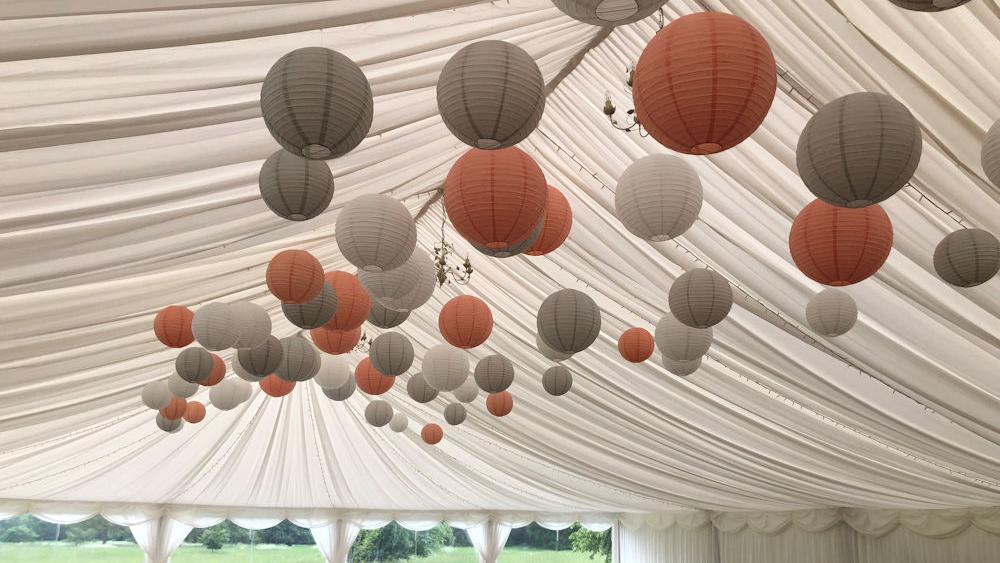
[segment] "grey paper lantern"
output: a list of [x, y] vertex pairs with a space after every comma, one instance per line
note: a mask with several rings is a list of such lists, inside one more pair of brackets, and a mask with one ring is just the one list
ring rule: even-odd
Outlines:
[[344, 206], [337, 216], [335, 231], [335, 239], [344, 258], [364, 272], [380, 272], [393, 270], [403, 265], [410, 257], [415, 247], [417, 235], [415, 221], [406, 206], [390, 196], [379, 194], [364, 194], [355, 198]]
[[686, 232], [698, 218], [703, 202], [703, 189], [698, 175], [690, 165], [679, 157], [665, 154], [652, 154], [636, 160], [623, 173], [618, 182], [615, 192], [615, 214], [629, 232], [645, 240], [656, 242], [672, 239]]
[[294, 382], [305, 381], [315, 376], [321, 365], [321, 357], [317, 350], [304, 338], [297, 336], [281, 339], [282, 351], [282, 358], [274, 373], [280, 378]]
[[281, 341], [273, 336], [269, 335], [262, 345], [255, 348], [239, 350], [236, 355], [237, 359], [234, 363], [234, 371], [237, 363], [247, 374], [260, 378], [275, 373], [281, 363], [283, 355], [283, 349]]
[[184, 423], [182, 418], [175, 420], [166, 419], [162, 415], [158, 414], [156, 416], [156, 423], [159, 428], [165, 432], [172, 433], [176, 433], [183, 427]]
[[685, 377], [695, 373], [700, 367], [702, 363], [702, 358], [700, 357], [696, 359], [684, 361], [682, 360], [675, 360], [665, 356], [662, 359], [663, 367], [669, 372], [675, 375]]
[[337, 52], [321, 47], [306, 47], [289, 52], [276, 61], [265, 77], [262, 86], [260, 100], [264, 121], [275, 140], [287, 151], [312, 159], [327, 159], [344, 155], [360, 144], [370, 129], [373, 116], [373, 98], [370, 86], [363, 72], [352, 60]]
[[368, 423], [375, 427], [382, 427], [390, 423], [393, 417], [393, 410], [391, 405], [385, 400], [373, 400], [366, 406], [364, 415]]
[[798, 171], [807, 188], [822, 201], [841, 207], [863, 207], [883, 201], [893, 195], [909, 181], [918, 165], [922, 150], [922, 140], [919, 125], [907, 108], [894, 98], [880, 93], [858, 92], [837, 99], [823, 106], [808, 122], [800, 135], [796, 155]]
[[455, 426], [462, 424], [465, 420], [467, 416], [466, 408], [460, 403], [452, 403], [447, 405], [443, 413], [445, 421], [450, 425]]
[[191, 397], [198, 391], [200, 387], [198, 383], [186, 381], [179, 374], [175, 373], [167, 378], [167, 385], [170, 393], [175, 396], [186, 399]]
[[462, 403], [472, 403], [478, 396], [479, 392], [479, 388], [474, 379], [467, 379], [463, 384], [453, 391], [453, 395], [456, 400]]
[[279, 148], [264, 162], [258, 178], [260, 191], [263, 201], [272, 212], [285, 219], [295, 221], [303, 221], [316, 217], [328, 208], [334, 193], [334, 178], [327, 164], [322, 161], [307, 159]]
[[341, 356], [321, 355], [321, 366], [314, 379], [315, 383], [322, 388], [336, 389], [344, 385], [348, 379], [353, 379], [353, 372], [345, 359]]
[[545, 391], [552, 396], [560, 396], [566, 394], [572, 388], [573, 379], [572, 374], [569, 369], [564, 366], [552, 366], [543, 375], [542, 384]]
[[932, 12], [943, 11], [963, 5], [971, 0], [889, 0], [895, 5], [908, 10], [926, 12]]
[[428, 385], [440, 391], [453, 391], [462, 385], [468, 377], [470, 368], [468, 355], [462, 350], [448, 344], [438, 344], [428, 349], [422, 360], [422, 373]]
[[360, 282], [372, 299], [378, 302], [385, 307], [396, 311], [411, 312], [429, 300], [437, 283], [437, 276], [434, 262], [424, 250], [418, 248], [414, 250], [409, 260], [401, 266], [391, 271], [379, 272], [371, 272], [359, 271], [357, 275]]
[[422, 373], [417, 373], [411, 377], [407, 383], [407, 392], [410, 397], [418, 403], [427, 403], [435, 399], [438, 395], [438, 391], [429, 385]]
[[141, 400], [149, 409], [158, 410], [163, 408], [170, 404], [172, 396], [167, 381], [163, 380], [159, 380], [150, 382], [143, 386], [141, 393]]
[[493, 249], [483, 246], [471, 241], [468, 242], [478, 251], [483, 254], [491, 257], [502, 258], [512, 257], [520, 254], [526, 251], [533, 246], [538, 239], [542, 232], [544, 227], [544, 215], [529, 237], [519, 243], [509, 247]]
[[654, 339], [657, 347], [663, 356], [678, 361], [692, 361], [701, 357], [707, 353], [713, 341], [713, 328], [693, 328], [678, 321], [672, 314], [668, 313], [660, 319], [655, 328]]
[[477, 364], [474, 371], [474, 379], [479, 388], [489, 394], [498, 393], [504, 391], [512, 384], [514, 377], [514, 367], [512, 362], [507, 358], [498, 354], [483, 357]]
[[833, 288], [827, 288], [815, 295], [808, 303], [806, 309], [807, 322], [814, 331], [822, 335], [832, 337], [841, 335], [849, 331], [854, 325], [857, 319], [858, 311], [856, 304], [849, 294], [841, 290]]
[[940, 277], [950, 284], [962, 287], [973, 287], [989, 281], [1000, 269], [1000, 241], [990, 233], [980, 229], [963, 229], [949, 234], [937, 245], [934, 254], [934, 267]]
[[294, 325], [300, 328], [309, 329], [319, 328], [324, 325], [335, 315], [338, 301], [337, 296], [330, 283], [326, 282], [318, 295], [312, 299], [301, 304], [291, 303], [282, 303], [281, 307], [286, 318]]
[[249, 395], [244, 387], [249, 388], [249, 383], [236, 378], [226, 378], [209, 389], [209, 399], [212, 405], [221, 410], [226, 411], [234, 409], [242, 403]]
[[345, 401], [352, 395], [353, 395], [356, 389], [356, 382], [354, 377], [349, 377], [347, 381], [341, 386], [337, 388], [322, 388], [323, 393], [330, 399], [336, 401]]
[[384, 329], [393, 328], [403, 323], [409, 317], [409, 312], [394, 311], [385, 307], [378, 301], [372, 299], [368, 320], [371, 324]]
[[635, 22], [654, 14], [663, 4], [665, 0], [552, 0], [553, 4], [560, 10], [567, 15], [582, 22], [597, 26], [616, 26]]
[[997, 120], [988, 131], [981, 148], [981, 163], [987, 177], [995, 185], [1000, 187], [1000, 120]]
[[248, 302], [237, 302], [230, 305], [232, 321], [236, 330], [240, 335], [234, 347], [238, 349], [248, 349], [255, 348], [264, 344], [271, 333], [272, 325], [270, 317], [266, 310], [261, 306]]
[[467, 45], [452, 56], [442, 70], [437, 82], [437, 101], [439, 113], [449, 130], [462, 142], [481, 149], [493, 149], [513, 146], [527, 137], [536, 127], [544, 110], [546, 95], [545, 84], [539, 67], [527, 52], [511, 43], [495, 40], [483, 40]]
[[231, 310], [231, 304], [217, 302], [204, 305], [195, 312], [192, 322], [192, 331], [198, 343], [207, 350], [216, 351], [234, 347], [240, 338], [240, 330], [237, 325], [238, 320]]
[[572, 357], [572, 353], [566, 353], [558, 352], [550, 348], [541, 338], [540, 334], [536, 334], [536, 347], [541, 354], [549, 360], [558, 362], [567, 360]]
[[400, 375], [410, 368], [414, 359], [414, 349], [408, 338], [398, 332], [387, 332], [376, 337], [372, 342], [369, 348], [369, 357], [373, 368], [384, 375], [393, 376]]
[[586, 349], [595, 341], [600, 332], [601, 324], [601, 311], [591, 297], [580, 291], [573, 289], [563, 289], [555, 292], [544, 300], [537, 314], [537, 329], [543, 343], [556, 352], [565, 353], [576, 353]]
[[668, 299], [669, 307], [674, 316], [683, 323], [694, 328], [707, 328], [721, 322], [730, 312], [733, 302], [733, 295], [731, 287], [727, 279], [715, 271], [701, 268], [688, 271], [676, 279], [670, 289]]
[[[239, 377], [245, 381], [253, 383], [259, 383], [263, 377], [257, 376], [252, 374], [243, 367], [239, 359], [239, 354], [234, 354], [231, 361], [232, 371]], [[280, 341], [279, 343], [279, 350], [280, 348]]]
[[389, 423], [389, 426], [392, 431], [398, 433], [402, 432], [406, 430], [408, 426], [408, 417], [404, 413], [400, 412], [395, 412], [392, 418]]
[[193, 347], [182, 350], [175, 360], [175, 368], [178, 375], [187, 382], [197, 383], [207, 378], [211, 373], [213, 369], [213, 363], [212, 354], [203, 348]]

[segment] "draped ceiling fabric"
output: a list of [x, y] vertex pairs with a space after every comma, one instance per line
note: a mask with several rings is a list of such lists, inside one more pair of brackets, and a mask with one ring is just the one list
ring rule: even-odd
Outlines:
[[[484, 514], [518, 512], [570, 521], [598, 513], [642, 513], [678, 509], [777, 511], [836, 506], [914, 509], [1000, 505], [1000, 280], [964, 291], [947, 285], [933, 274], [932, 249], [962, 222], [1000, 234], [1000, 190], [983, 180], [978, 143], [1000, 112], [1000, 13], [994, 0], [975, 0], [958, 9], [931, 15], [907, 12], [875, 0], [671, 0], [664, 8], [668, 20], [703, 9], [733, 12], [754, 24], [770, 42], [782, 72], [775, 104], [760, 130], [737, 148], [709, 157], [684, 157], [701, 175], [706, 200], [697, 224], [675, 242], [648, 244], [628, 234], [613, 214], [614, 181], [632, 160], [662, 150], [653, 140], [613, 130], [600, 110], [607, 91], [623, 111], [631, 106], [622, 73], [657, 30], [655, 18], [610, 31], [567, 18], [546, 0], [192, 1], [9, 0], [0, 4], [0, 431], [0, 499], [170, 505], [174, 519], [188, 507], [257, 507], [270, 518], [310, 509], [374, 511]], [[332, 237], [339, 208], [359, 194], [391, 194], [420, 216], [418, 247], [431, 251], [443, 217], [436, 194], [451, 163], [467, 148], [452, 136], [435, 111], [435, 79], [450, 54], [482, 37], [508, 40], [530, 52], [551, 89], [539, 128], [521, 145], [574, 207], [574, 226], [566, 245], [548, 256], [493, 259], [477, 254], [448, 227], [444, 232], [476, 269], [469, 286], [445, 285], [398, 329], [412, 339], [418, 357], [440, 341], [436, 314], [447, 300], [465, 291], [489, 302], [496, 324], [488, 343], [472, 351], [473, 360], [498, 352], [515, 361], [514, 412], [501, 420], [486, 414], [482, 394], [436, 448], [422, 444], [419, 428], [441, 418], [445, 397], [420, 405], [406, 397], [405, 376], [385, 398], [410, 418], [410, 428], [397, 435], [364, 422], [365, 395], [333, 403], [310, 381], [281, 400], [260, 393], [231, 412], [210, 408], [204, 421], [171, 435], [159, 431], [138, 397], [143, 384], [170, 375], [176, 351], [163, 349], [151, 332], [153, 313], [167, 304], [198, 305], [215, 300], [252, 300], [270, 310], [277, 338], [295, 334], [263, 282], [268, 258], [287, 247], [310, 250], [328, 270], [349, 268]], [[877, 276], [847, 289], [862, 312], [855, 329], [836, 340], [814, 339], [805, 322], [805, 304], [820, 287], [795, 270], [785, 241], [794, 214], [813, 198], [794, 172], [797, 135], [818, 104], [858, 90], [888, 92], [908, 106], [924, 127], [925, 150], [912, 186], [883, 204], [895, 226], [895, 250]], [[276, 146], [259, 116], [258, 95], [266, 69], [283, 53], [311, 44], [338, 49], [363, 67], [375, 94], [375, 121], [368, 138], [352, 153], [329, 162], [337, 181], [331, 209], [307, 223], [288, 223], [270, 212], [259, 197], [256, 174]], [[683, 271], [706, 263], [737, 284], [730, 318], [715, 327], [715, 344], [696, 376], [675, 378], [659, 367], [659, 356], [635, 367], [618, 357], [615, 339], [630, 325], [651, 328], [666, 311], [667, 288]], [[565, 363], [575, 374], [571, 393], [553, 399], [540, 386], [549, 363], [535, 349], [534, 314], [545, 296], [564, 286], [587, 292], [604, 311], [603, 331], [594, 346]]]

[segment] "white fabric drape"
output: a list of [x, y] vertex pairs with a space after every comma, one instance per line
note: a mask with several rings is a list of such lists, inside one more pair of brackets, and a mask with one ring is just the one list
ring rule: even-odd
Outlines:
[[719, 553], [715, 528], [710, 525], [704, 525], [694, 528], [686, 528], [677, 526], [664, 529], [645, 528], [641, 530], [621, 530], [618, 538], [619, 562], [624, 563], [719, 563]]
[[994, 563], [1000, 560], [1000, 535], [993, 534], [974, 527], [969, 528], [957, 535], [946, 538], [928, 538], [903, 527], [900, 527], [883, 537], [874, 537], [859, 535], [856, 539], [858, 554], [857, 563]]
[[478, 553], [480, 563], [496, 563], [505, 544], [512, 528], [492, 518], [481, 524], [466, 529], [471, 543]]
[[718, 532], [720, 563], [849, 563], [854, 560], [854, 541], [856, 533], [846, 525], [840, 524], [822, 532], [809, 532], [794, 526], [773, 534], [758, 533], [748, 529], [734, 533]]
[[169, 563], [172, 555], [191, 531], [192, 527], [181, 523], [167, 516], [162, 516], [158, 518], [129, 526], [133, 536], [145, 555], [145, 563]]
[[351, 547], [361, 528], [354, 523], [343, 520], [337, 520], [332, 523], [324, 526], [310, 528], [314, 540], [328, 563], [345, 563], [349, 554]]

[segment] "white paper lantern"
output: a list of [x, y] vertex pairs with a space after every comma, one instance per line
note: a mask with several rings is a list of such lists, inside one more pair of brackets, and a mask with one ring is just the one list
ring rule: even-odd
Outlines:
[[814, 331], [822, 335], [832, 337], [841, 335], [849, 331], [855, 325], [858, 315], [858, 310], [855, 302], [846, 291], [833, 288], [827, 288], [815, 295], [808, 303], [806, 309], [807, 322]]
[[361, 69], [347, 57], [337, 52], [321, 47], [306, 47], [289, 52], [276, 61], [264, 79], [260, 97], [262, 114], [267, 127], [277, 142], [288, 151], [313, 159], [327, 159], [345, 155], [362, 141], [370, 129], [373, 116], [373, 98], [369, 83]]
[[375, 427], [382, 427], [390, 423], [393, 417], [393, 410], [391, 405], [385, 400], [373, 400], [365, 407], [365, 418], [369, 424]]
[[453, 391], [453, 397], [458, 401], [464, 403], [472, 403], [478, 396], [479, 392], [479, 388], [474, 379], [467, 379], [463, 384]]
[[973, 287], [986, 282], [995, 276], [1000, 268], [1000, 241], [986, 230], [967, 228], [950, 233], [936, 247], [933, 260], [936, 272], [947, 283], [961, 287]]
[[348, 380], [353, 378], [353, 374], [352, 370], [345, 359], [341, 356], [321, 355], [321, 366], [313, 381], [322, 388], [336, 389], [344, 385]]
[[379, 194], [364, 194], [354, 198], [342, 208], [337, 217], [335, 232], [335, 239], [344, 258], [362, 271], [371, 272], [390, 271], [403, 265], [410, 257], [415, 247], [417, 235], [415, 221], [406, 206], [390, 196]]
[[545, 391], [552, 396], [560, 396], [566, 394], [571, 389], [573, 382], [572, 374], [569, 369], [564, 366], [558, 365], [549, 368], [543, 375], [542, 384]]
[[455, 426], [462, 424], [465, 420], [467, 416], [466, 408], [460, 403], [452, 403], [447, 405], [443, 413], [445, 421], [450, 425]]
[[703, 203], [703, 189], [699, 178], [693, 167], [679, 157], [666, 154], [652, 154], [636, 160], [624, 172], [618, 182], [615, 192], [615, 209], [616, 215], [628, 231], [644, 240], [656, 242], [672, 239], [686, 232], [698, 218]]
[[[231, 360], [231, 365], [234, 373], [243, 380], [253, 383], [259, 383], [263, 377], [257, 376], [252, 374], [243, 367], [239, 359], [238, 354], [234, 354]], [[280, 348], [280, 340], [279, 342], [279, 350]]]
[[701, 357], [707, 353], [713, 341], [714, 334], [712, 328], [693, 328], [678, 321], [672, 314], [668, 313], [660, 319], [655, 328], [654, 339], [657, 347], [663, 356], [676, 361], [692, 361]]
[[336, 401], [345, 401], [352, 395], [353, 395], [356, 389], [356, 382], [354, 377], [349, 377], [345, 383], [339, 387], [335, 388], [322, 388], [323, 393], [330, 399]]
[[507, 358], [498, 354], [483, 357], [477, 364], [474, 371], [474, 379], [479, 388], [489, 394], [498, 393], [507, 389], [512, 383], [515, 375], [513, 363]]
[[438, 391], [429, 385], [422, 373], [417, 373], [411, 377], [407, 383], [407, 392], [410, 397], [418, 403], [427, 403], [435, 399], [438, 395]]
[[696, 359], [684, 361], [682, 360], [675, 360], [669, 357], [663, 356], [662, 361], [664, 368], [669, 372], [675, 375], [685, 377], [695, 373], [700, 367], [702, 363], [702, 358], [700, 357]]
[[264, 344], [271, 333], [272, 325], [270, 316], [264, 308], [251, 302], [237, 302], [230, 305], [233, 325], [239, 336], [234, 348], [241, 349], [255, 348]]
[[377, 327], [385, 329], [393, 328], [403, 323], [409, 316], [409, 312], [394, 311], [385, 307], [378, 301], [372, 299], [369, 313], [368, 322]]
[[584, 350], [592, 344], [600, 333], [601, 323], [601, 311], [591, 297], [580, 291], [573, 289], [563, 289], [555, 292], [544, 300], [537, 314], [537, 329], [543, 343], [556, 352], [567, 353], [575, 353]]
[[178, 375], [186, 381], [193, 383], [197, 383], [207, 378], [211, 373], [213, 369], [213, 363], [212, 354], [203, 348], [191, 347], [181, 351], [175, 360], [175, 368]]
[[727, 279], [716, 271], [700, 268], [683, 273], [672, 285], [668, 297], [669, 307], [674, 316], [683, 323], [694, 328], [706, 328], [714, 325], [726, 318], [732, 308], [733, 296], [731, 287]]
[[178, 397], [186, 399], [197, 393], [200, 387], [198, 383], [186, 381], [178, 373], [173, 373], [167, 379], [167, 386], [171, 394]]
[[236, 354], [237, 360], [233, 362], [235, 372], [237, 363], [248, 374], [257, 378], [265, 377], [275, 372], [281, 363], [283, 355], [283, 349], [281, 341], [273, 336], [269, 335], [262, 345], [249, 349], [241, 349]]
[[492, 149], [513, 146], [527, 137], [536, 127], [543, 113], [546, 96], [545, 84], [539, 67], [527, 52], [511, 43], [495, 40], [483, 40], [467, 45], [454, 54], [441, 71], [437, 84], [437, 101], [439, 113], [449, 130], [462, 142], [481, 149]]
[[192, 322], [192, 331], [196, 339], [201, 346], [208, 350], [216, 351], [234, 347], [240, 338], [241, 334], [231, 309], [231, 304], [216, 302], [204, 305], [195, 312]]
[[156, 423], [159, 428], [165, 432], [172, 433], [176, 433], [183, 427], [184, 423], [183, 419], [171, 420], [166, 418], [159, 414], [156, 414]]
[[282, 379], [295, 382], [305, 381], [315, 376], [321, 365], [321, 357], [317, 350], [304, 338], [297, 336], [281, 339], [282, 349], [282, 359], [275, 371], [275, 375]]
[[565, 14], [577, 20], [596, 26], [616, 26], [635, 22], [654, 14], [663, 4], [665, 0], [552, 0], [553, 4]]
[[236, 378], [226, 378], [210, 388], [209, 397], [211, 404], [217, 408], [224, 411], [232, 410], [241, 404], [250, 394], [246, 391], [249, 387], [249, 383]]
[[158, 380], [150, 382], [143, 386], [141, 393], [141, 400], [149, 409], [158, 410], [164, 408], [171, 402], [172, 395], [166, 380]]
[[327, 281], [319, 294], [312, 299], [301, 304], [291, 303], [282, 303], [281, 307], [286, 319], [299, 328], [310, 329], [318, 328], [324, 325], [335, 315], [338, 301], [337, 296], [331, 284]]
[[428, 385], [440, 391], [453, 391], [463, 384], [468, 377], [470, 368], [468, 355], [462, 350], [448, 344], [438, 344], [428, 349], [422, 360], [422, 373]]
[[395, 412], [392, 418], [389, 423], [389, 426], [392, 431], [398, 433], [402, 432], [406, 430], [408, 426], [408, 417], [404, 413], [400, 412]]
[[294, 221], [303, 221], [316, 217], [328, 208], [334, 193], [334, 178], [326, 162], [307, 159], [279, 148], [264, 162], [258, 178], [261, 196], [268, 208], [281, 218]]
[[418, 248], [414, 250], [409, 260], [401, 266], [393, 270], [384, 272], [371, 272], [359, 271], [357, 275], [360, 282], [371, 297], [385, 307], [396, 311], [409, 312], [426, 303], [432, 295], [437, 283], [437, 275], [433, 260], [424, 250]]
[[391, 376], [397, 376], [409, 369], [413, 362], [414, 356], [414, 349], [409, 339], [397, 332], [388, 332], [380, 335], [371, 342], [369, 349], [369, 358], [374, 369], [384, 375]]
[[536, 346], [539, 352], [545, 357], [550, 360], [558, 362], [565, 361], [572, 357], [573, 354], [569, 353], [558, 352], [550, 348], [541, 338], [540, 334], [536, 334]]
[[981, 164], [988, 179], [995, 185], [1000, 187], [1000, 120], [998, 120], [989, 129], [981, 147]]

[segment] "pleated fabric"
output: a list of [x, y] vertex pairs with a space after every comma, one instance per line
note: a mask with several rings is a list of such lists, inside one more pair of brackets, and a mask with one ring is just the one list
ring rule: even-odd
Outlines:
[[536, 321], [538, 333], [542, 341], [554, 351], [564, 353], [576, 353], [586, 349], [598, 338], [601, 326], [601, 312], [594, 300], [583, 292], [573, 289], [563, 289], [555, 292], [544, 300], [538, 312]]
[[622, 357], [628, 361], [634, 363], [641, 363], [647, 359], [652, 355], [654, 348], [654, 337], [645, 329], [637, 327], [627, 329], [619, 338], [618, 343], [618, 350]]
[[333, 317], [325, 324], [324, 328], [341, 331], [349, 331], [360, 327], [369, 315], [371, 304], [371, 298], [355, 275], [341, 271], [336, 271], [325, 274], [325, 281], [331, 284], [337, 296], [337, 310]]
[[703, 189], [697, 173], [694, 168], [680, 158], [665, 154], [653, 154], [640, 158], [628, 166], [619, 179], [615, 192], [615, 214], [629, 232], [645, 240], [656, 242], [668, 240], [681, 235], [689, 229], [697, 219], [703, 203]]
[[283, 302], [296, 303], [303, 303], [317, 296], [323, 288], [324, 271], [318, 260], [305, 250], [290, 249], [282, 251], [273, 257], [269, 263], [266, 273], [267, 286], [273, 295]]
[[949, 234], [935, 247], [933, 261], [935, 270], [940, 277], [950, 284], [962, 287], [973, 287], [989, 281], [1000, 269], [1000, 241], [988, 231], [977, 229], [963, 229]]
[[573, 380], [571, 371], [566, 366], [557, 365], [549, 368], [544, 372], [542, 380], [543, 389], [550, 395], [555, 396], [560, 396], [568, 393], [572, 386]]
[[449, 300], [440, 311], [438, 321], [439, 330], [446, 341], [453, 346], [465, 349], [477, 347], [487, 340], [493, 330], [493, 318], [489, 306], [480, 298], [469, 295], [462, 295]]
[[677, 278], [671, 286], [668, 297], [668, 301], [671, 312], [681, 323], [694, 328], [708, 328], [722, 321], [730, 312], [733, 302], [732, 289], [727, 279], [716, 271], [699, 268], [686, 272]]
[[380, 335], [373, 340], [369, 349], [369, 358], [374, 369], [382, 374], [390, 376], [399, 376], [408, 370], [414, 361], [414, 349], [409, 339], [401, 333], [395, 332], [388, 332]]
[[877, 204], [862, 208], [852, 209], [834, 206], [820, 200], [815, 200], [804, 208], [794, 220], [789, 237], [789, 244], [792, 258], [799, 270], [809, 278], [825, 285], [844, 286], [860, 282], [877, 272], [892, 251], [893, 231], [891, 220], [882, 208]]
[[382, 194], [363, 194], [348, 202], [338, 214], [335, 229], [335, 240], [344, 258], [362, 271], [371, 272], [389, 271], [402, 266], [411, 256], [415, 248], [417, 236], [416, 225], [407, 207], [392, 197]]
[[672, 314], [668, 313], [659, 320], [656, 326], [654, 336], [656, 346], [664, 357], [679, 361], [693, 361], [705, 355], [713, 342], [714, 332], [712, 328], [694, 328], [681, 322]]
[[435, 399], [439, 394], [438, 390], [428, 384], [422, 373], [417, 373], [410, 378], [406, 385], [407, 393], [412, 399], [418, 403], [427, 403]]
[[385, 375], [377, 371], [372, 365], [370, 359], [366, 357], [359, 362], [355, 368], [355, 381], [359, 389], [369, 395], [380, 395], [386, 393], [395, 384], [395, 377]]
[[192, 322], [194, 315], [192, 311], [186, 307], [180, 306], [168, 306], [158, 312], [154, 319], [154, 332], [158, 340], [166, 346], [174, 348], [183, 348], [195, 340], [192, 330]]
[[573, 218], [572, 209], [569, 202], [563, 193], [550, 185], [548, 189], [548, 195], [545, 214], [541, 226], [541, 231], [532, 244], [524, 253], [531, 256], [538, 256], [547, 254], [559, 248], [568, 237], [572, 228]]
[[660, 0], [551, 0], [556, 7], [567, 15], [582, 22], [597, 26], [620, 25], [636, 22], [649, 16], [656, 12], [664, 2]]
[[488, 393], [498, 393], [507, 389], [513, 383], [515, 372], [513, 363], [509, 359], [502, 355], [498, 354], [492, 354], [481, 359], [477, 364], [474, 371], [474, 379], [479, 388]]
[[835, 337], [843, 334], [849, 331], [857, 321], [858, 313], [857, 305], [852, 297], [842, 290], [834, 288], [826, 288], [814, 296], [807, 305], [806, 310], [807, 322], [814, 331], [824, 336]]
[[283, 355], [283, 348], [282, 343], [276, 336], [268, 336], [264, 344], [255, 348], [239, 350], [237, 354], [237, 362], [246, 372], [257, 377], [263, 377], [274, 373], [281, 362]]
[[268, 157], [263, 164], [258, 179], [261, 197], [268, 208], [278, 216], [291, 221], [302, 221], [314, 218], [327, 209], [334, 194], [334, 178], [326, 162], [303, 158], [280, 148]]
[[307, 340], [299, 336], [293, 336], [281, 339], [282, 351], [282, 357], [274, 373], [280, 378], [294, 382], [305, 381], [314, 377], [320, 368], [321, 360], [318, 352]]

